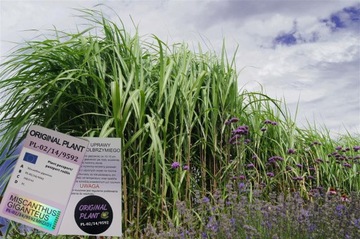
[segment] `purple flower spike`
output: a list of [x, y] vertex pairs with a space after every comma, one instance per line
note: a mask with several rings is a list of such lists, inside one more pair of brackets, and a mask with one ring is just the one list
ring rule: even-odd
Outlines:
[[268, 161], [270, 163], [275, 163], [277, 161], [284, 161], [284, 159], [282, 157], [278, 156], [273, 156], [269, 158]]
[[278, 156], [276, 158], [277, 161], [284, 161], [284, 159], [282, 157]]
[[252, 163], [248, 164], [247, 163], [247, 168], [250, 169], [255, 168], [255, 165]]
[[289, 148], [287, 152], [289, 154], [294, 154], [295, 153], [295, 149], [291, 148]]
[[353, 149], [355, 152], [359, 151], [360, 150], [360, 146], [354, 146]]
[[205, 203], [209, 203], [210, 201], [210, 199], [209, 198], [205, 196], [202, 200], [204, 204]]
[[171, 165], [172, 168], [175, 169], [179, 168], [180, 167], [180, 163], [178, 162], [173, 162]]
[[269, 177], [274, 177], [274, 173], [272, 172], [268, 172], [267, 175]]
[[303, 168], [303, 165], [301, 164], [297, 164], [295, 165], [299, 168]]
[[316, 171], [315, 167], [309, 167], [309, 170], [312, 171]]
[[248, 134], [249, 130], [249, 127], [247, 125], [243, 125], [241, 126], [240, 126], [236, 129], [232, 131], [232, 134], [239, 135], [244, 135]]
[[314, 145], [321, 145], [321, 143], [317, 141], [315, 141], [311, 144]]
[[264, 121], [264, 124], [272, 124], [272, 121], [267, 119], [267, 120]]
[[240, 175], [239, 178], [241, 180], [245, 180], [246, 178], [246, 176], [244, 175]]
[[189, 166], [188, 165], [184, 165], [183, 168], [183, 170], [189, 170]]
[[230, 138], [229, 142], [230, 144], [234, 144], [238, 141], [236, 140], [242, 136], [238, 134], [237, 134], [236, 134]]
[[303, 179], [303, 177], [299, 176], [295, 177], [293, 177], [293, 180], [296, 181], [302, 181]]
[[353, 167], [350, 165], [352, 164], [347, 163], [344, 163], [343, 166], [349, 168]]
[[339, 150], [343, 149], [342, 148], [342, 146], [338, 146], [334, 149]]
[[308, 178], [307, 179], [311, 180], [315, 180], [315, 177], [311, 175], [310, 175], [306, 177]]
[[242, 182], [238, 184], [239, 190], [241, 191], [245, 188], [245, 184]]
[[235, 117], [234, 117], [230, 119], [225, 122], [225, 125], [230, 125], [228, 124], [234, 123], [239, 121], [239, 119]]
[[278, 123], [274, 121], [270, 123], [273, 125], [276, 126], [277, 124]]
[[275, 163], [276, 161], [275, 157], [270, 157], [268, 160], [269, 163]]

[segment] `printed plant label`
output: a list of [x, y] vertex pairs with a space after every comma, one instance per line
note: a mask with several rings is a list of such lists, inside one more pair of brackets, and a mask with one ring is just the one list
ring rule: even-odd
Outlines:
[[121, 225], [121, 138], [84, 138], [89, 141], [89, 145], [75, 182], [71, 196], [60, 229], [59, 234], [66, 235], [90, 235], [113, 236], [121, 236], [122, 232]]
[[39, 126], [34, 125], [30, 127], [26, 137], [24, 143], [10, 180], [0, 205], [0, 216], [55, 235], [57, 234], [77, 175], [88, 145], [87, 140], [71, 136]]

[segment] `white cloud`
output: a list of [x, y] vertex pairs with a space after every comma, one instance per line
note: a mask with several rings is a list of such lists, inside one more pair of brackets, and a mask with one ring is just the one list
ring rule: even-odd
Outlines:
[[243, 25], [244, 30], [250, 34], [255, 34], [261, 37], [266, 39], [271, 38], [275, 36], [280, 32], [286, 32], [292, 29], [294, 22], [294, 18], [289, 16], [278, 14], [271, 15], [273, 16], [254, 20], [248, 22]]

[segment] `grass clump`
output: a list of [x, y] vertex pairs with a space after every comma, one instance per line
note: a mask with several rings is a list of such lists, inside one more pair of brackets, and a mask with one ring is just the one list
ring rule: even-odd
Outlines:
[[[360, 139], [349, 135], [337, 140], [311, 129], [298, 129], [282, 102], [270, 98], [262, 92], [248, 92], [238, 88], [238, 75], [235, 65], [235, 57], [229, 58], [224, 47], [219, 56], [213, 52], [191, 51], [186, 44], [168, 45], [155, 36], [143, 40], [136, 31], [134, 35], [128, 34], [124, 28], [106, 19], [101, 12], [90, 10], [81, 10], [84, 19], [88, 20], [91, 26], [82, 32], [70, 33], [55, 31], [43, 40], [31, 40], [22, 45], [1, 65], [0, 81], [3, 97], [1, 108], [0, 132], [2, 139], [0, 153], [12, 154], [21, 143], [30, 125], [36, 124], [76, 136], [105, 137], [119, 137], [123, 139], [121, 156], [122, 160], [123, 226], [126, 230], [125, 237], [138, 238], [144, 235], [159, 235], [151, 231], [159, 223], [161, 231], [171, 234], [187, 228], [191, 237], [201, 231], [189, 231], [190, 223], [210, 233], [220, 220], [234, 224], [236, 230], [243, 235], [266, 235], [260, 228], [261, 224], [249, 224], [244, 228], [241, 220], [257, 221], [265, 217], [258, 208], [249, 209], [260, 202], [255, 195], [257, 188], [261, 188], [261, 204], [270, 201], [272, 193], [283, 194], [285, 198], [297, 191], [304, 200], [310, 200], [316, 189], [347, 196], [360, 190], [359, 163]], [[245, 207], [247, 218], [237, 218], [228, 217], [234, 210], [229, 207], [219, 207], [229, 199], [233, 208], [244, 204], [244, 198], [234, 197], [232, 190], [227, 189], [228, 181], [245, 180], [246, 198], [250, 203]], [[215, 202], [213, 212], [206, 207], [211, 202]], [[5, 183], [9, 174], [0, 177]], [[12, 159], [4, 157], [0, 164]], [[184, 214], [187, 210], [191, 212], [191, 217]], [[199, 203], [199, 199], [210, 202]]]

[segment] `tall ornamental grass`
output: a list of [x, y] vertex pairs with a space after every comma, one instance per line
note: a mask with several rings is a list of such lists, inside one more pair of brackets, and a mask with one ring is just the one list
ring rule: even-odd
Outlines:
[[[223, 197], [227, 195], [225, 188], [229, 180], [247, 180], [250, 189], [248, 197], [251, 202], [253, 188], [261, 187], [267, 196], [272, 192], [290, 193], [297, 190], [307, 199], [312, 189], [320, 187], [348, 193], [360, 190], [359, 161], [360, 139], [349, 135], [337, 141], [312, 129], [302, 130], [297, 127], [280, 101], [272, 99], [261, 92], [248, 92], [238, 88], [238, 75], [235, 64], [235, 56], [229, 58], [224, 46], [219, 56], [213, 52], [203, 52], [200, 46], [195, 52], [185, 44], [168, 45], [156, 36], [140, 37], [137, 31], [132, 35], [128, 34], [124, 27], [106, 19], [101, 12], [90, 10], [81, 10], [82, 18], [89, 22], [89, 28], [75, 33], [55, 31], [44, 39], [27, 41], [11, 54], [1, 66], [0, 87], [2, 94], [0, 133], [2, 137], [0, 153], [12, 154], [24, 138], [29, 125], [36, 124], [75, 136], [106, 137], [120, 137], [122, 141], [122, 173], [123, 227], [127, 236], [138, 237], [140, 232], [145, 226], [159, 221], [163, 228], [170, 219], [176, 226], [181, 224], [182, 217], [176, 204], [182, 200], [191, 211], [197, 196], [208, 197], [220, 190]], [[10, 173], [2, 175], [1, 181], [6, 182]], [[12, 159], [5, 157], [0, 164]]]

